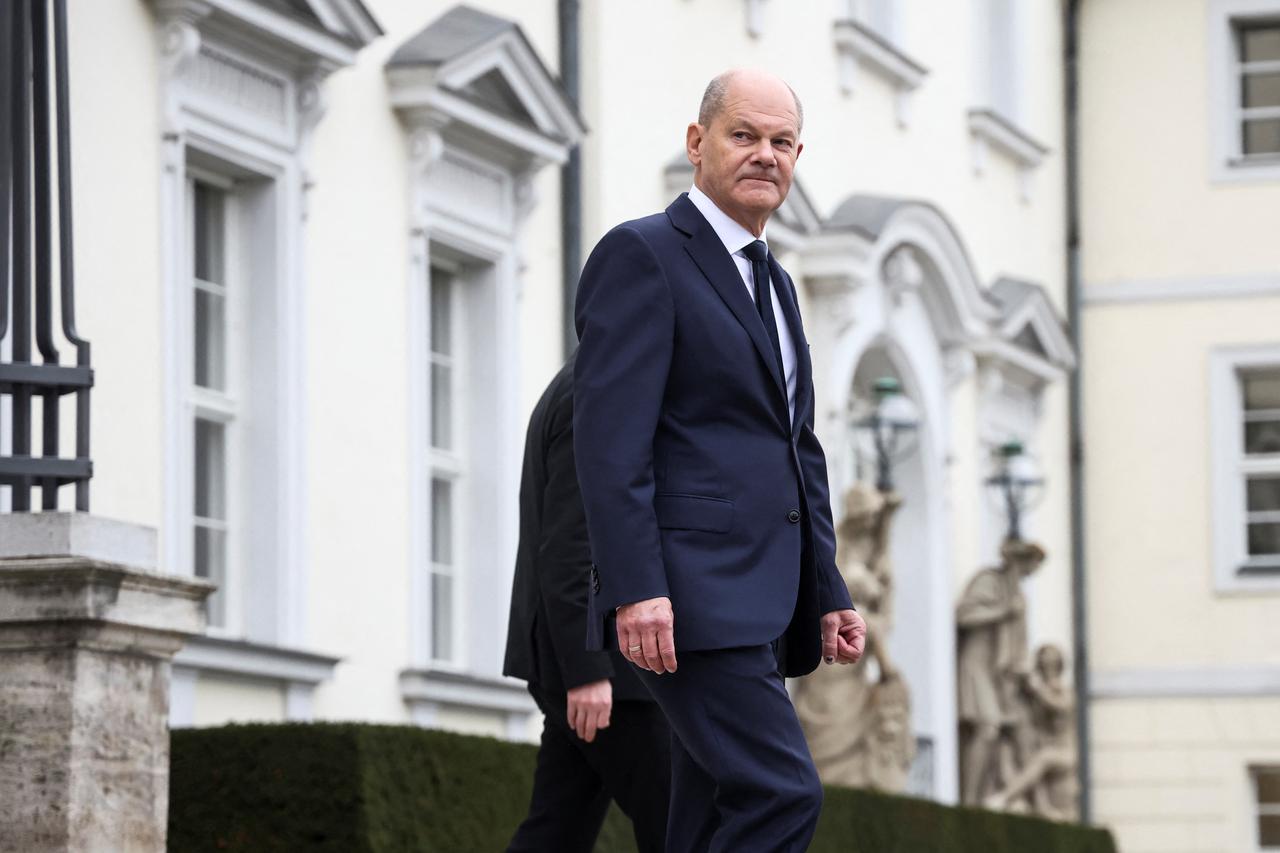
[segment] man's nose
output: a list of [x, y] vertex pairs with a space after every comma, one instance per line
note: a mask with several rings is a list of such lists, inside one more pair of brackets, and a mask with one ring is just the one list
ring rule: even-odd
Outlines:
[[753, 147], [752, 162], [767, 167], [771, 167], [775, 165], [776, 161], [776, 156], [770, 139], [762, 139]]

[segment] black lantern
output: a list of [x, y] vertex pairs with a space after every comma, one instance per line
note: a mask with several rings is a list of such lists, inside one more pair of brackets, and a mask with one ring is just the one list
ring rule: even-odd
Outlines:
[[1010, 440], [996, 449], [996, 472], [985, 481], [989, 496], [995, 506], [1006, 514], [1008, 521], [1007, 539], [1021, 540], [1021, 519], [1024, 513], [1038, 505], [1044, 495], [1044, 480], [1033, 457], [1026, 453], [1022, 441]]
[[874, 408], [867, 414], [853, 422], [860, 447], [876, 459], [877, 471], [876, 489], [886, 493], [892, 491], [892, 463], [905, 459], [913, 452], [917, 444], [919, 423], [913, 404], [902, 392], [901, 384], [894, 377], [881, 377], [873, 382]]

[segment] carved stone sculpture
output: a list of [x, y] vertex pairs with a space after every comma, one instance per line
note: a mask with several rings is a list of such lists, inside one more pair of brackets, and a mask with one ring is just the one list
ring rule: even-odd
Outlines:
[[1001, 787], [1002, 781], [1025, 762], [1016, 734], [1026, 728], [1017, 726], [1023, 707], [1017, 702], [1026, 667], [1027, 641], [1024, 598], [1019, 583], [1041, 566], [1045, 551], [1033, 543], [1010, 539], [1001, 549], [1002, 564], [979, 571], [969, 582], [957, 607], [958, 649], [957, 680], [961, 754], [961, 794], [963, 803], [976, 806]]
[[869, 628], [863, 661], [851, 666], [820, 666], [815, 673], [797, 682], [793, 698], [819, 773], [825, 783], [897, 791], [903, 790], [916, 747], [911, 724], [910, 691], [891, 661], [884, 641], [891, 627], [893, 581], [888, 549], [890, 522], [902, 500], [896, 493], [883, 494], [868, 484], [857, 483], [845, 493], [843, 515], [837, 527], [837, 551], [841, 573]]
[[1003, 787], [986, 798], [987, 808], [1030, 812], [1055, 820], [1075, 820], [1077, 816], [1075, 705], [1072, 690], [1064, 683], [1065, 656], [1056, 645], [1046, 644], [1037, 648], [1034, 669], [1022, 679], [1018, 701], [1025, 709], [1029, 725], [1029, 748], [1023, 764], [1006, 779]]

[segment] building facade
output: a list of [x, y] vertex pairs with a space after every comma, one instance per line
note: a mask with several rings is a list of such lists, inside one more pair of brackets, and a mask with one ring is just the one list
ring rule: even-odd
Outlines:
[[[664, 0], [567, 4], [487, 0], [471, 6], [386, 0], [98, 0], [70, 4], [73, 165], [81, 330], [95, 345], [93, 512], [159, 529], [163, 569], [217, 581], [208, 633], [176, 658], [170, 711], [175, 727], [237, 720], [338, 719], [403, 722], [530, 739], [539, 721], [522, 685], [500, 677], [516, 531], [516, 500], [525, 417], [566, 354], [565, 218], [588, 250], [613, 224], [660, 210], [693, 180], [681, 146], [706, 81], [731, 65], [765, 66], [789, 80], [804, 101], [805, 123], [796, 186], [766, 236], [797, 281], [814, 357], [818, 431], [828, 454], [837, 517], [845, 490], [870, 474], [852, 425], [879, 377], [897, 378], [919, 417], [918, 448], [893, 469], [904, 503], [895, 528], [894, 655], [910, 688], [917, 755], [911, 790], [949, 802], [958, 798], [955, 600], [973, 572], [996, 561], [1007, 518], [985, 493], [994, 449], [1013, 439], [1028, 447], [1046, 480], [1045, 497], [1022, 524], [1049, 556], [1026, 588], [1030, 641], [1072, 647], [1066, 378], [1077, 360], [1065, 328], [1063, 9], [1054, 0], [978, 0], [941, 4], [872, 0], [791, 4], [766, 0]], [[560, 58], [576, 55], [577, 101], [561, 81]], [[561, 178], [575, 148], [580, 152], [580, 192]], [[559, 7], [579, 7], [570, 34]]]
[[1214, 0], [1156, 3], [1124, 1], [1081, 4], [1080, 113], [1082, 171], [1083, 341], [1087, 547], [1095, 811], [1126, 851], [1248, 851], [1280, 848], [1280, 472], [1280, 242], [1275, 235], [1280, 187], [1280, 3]]

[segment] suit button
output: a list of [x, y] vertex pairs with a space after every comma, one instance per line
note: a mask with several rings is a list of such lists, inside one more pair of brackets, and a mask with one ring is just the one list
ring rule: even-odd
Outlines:
[[787, 517], [788, 521], [792, 523], [798, 523], [801, 518], [801, 513], [797, 510], [794, 509], [788, 512]]

